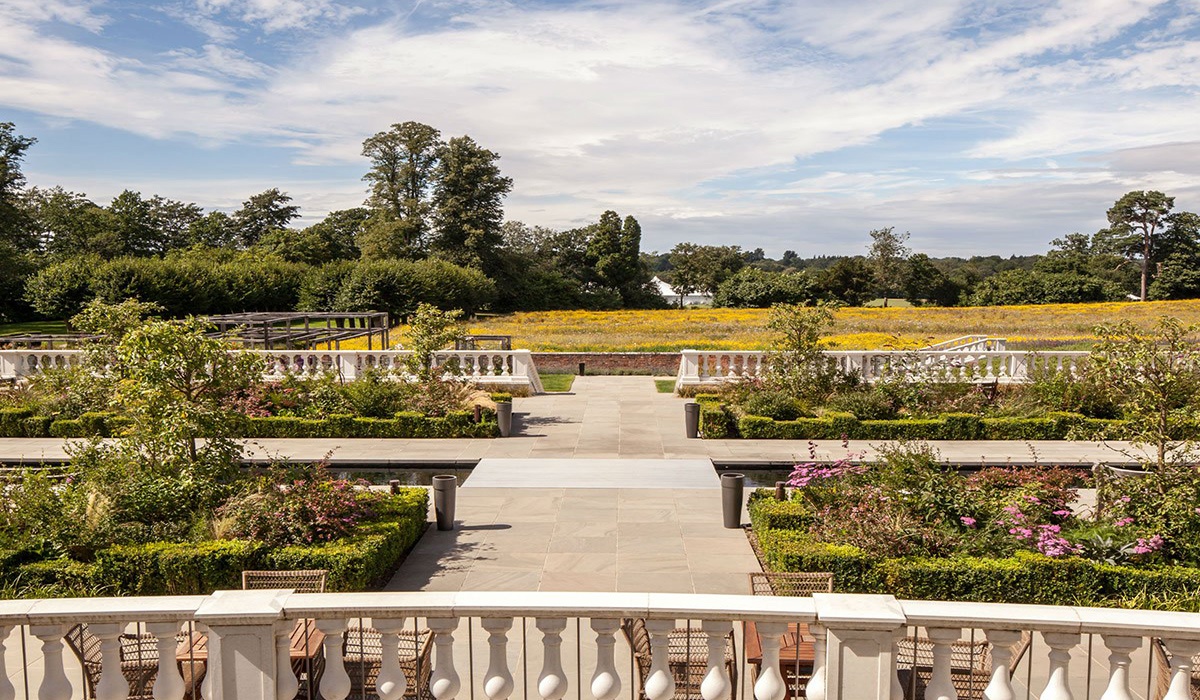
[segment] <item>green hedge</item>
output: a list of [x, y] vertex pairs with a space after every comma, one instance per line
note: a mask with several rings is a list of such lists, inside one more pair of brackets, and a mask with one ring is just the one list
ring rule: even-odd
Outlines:
[[1181, 597], [1190, 597], [1186, 605], [1196, 606], [1195, 596], [1200, 592], [1200, 568], [1177, 566], [1146, 568], [1102, 563], [1073, 557], [1053, 558], [1030, 552], [1020, 552], [1009, 558], [952, 557], [948, 558], [873, 558], [857, 547], [817, 541], [800, 529], [806, 522], [806, 509], [798, 503], [773, 501], [764, 491], [755, 493], [750, 505], [751, 520], [767, 570], [790, 572], [815, 571], [832, 572], [838, 592], [893, 594], [896, 598], [1064, 605], [1128, 605], [1132, 600], [1140, 605], [1171, 605]]
[[6, 581], [30, 585], [102, 586], [119, 595], [173, 595], [206, 594], [219, 589], [240, 589], [243, 569], [328, 569], [327, 588], [333, 591], [365, 590], [382, 584], [425, 530], [429, 496], [425, 488], [409, 488], [391, 497], [381, 508], [381, 520], [361, 526], [358, 533], [344, 540], [308, 546], [289, 546], [273, 548], [261, 542], [226, 540], [180, 543], [164, 542], [113, 546], [98, 552], [93, 565], [64, 560], [17, 563], [21, 560], [15, 552], [0, 556], [0, 562], [14, 562], [1, 568]]
[[[241, 423], [240, 437], [258, 438], [491, 438], [499, 435], [494, 411], [484, 410], [482, 423], [474, 423], [472, 412], [453, 412], [443, 417], [429, 417], [413, 412], [399, 412], [391, 419], [360, 418], [348, 415], [335, 415], [325, 419], [307, 419], [292, 417], [245, 418]], [[47, 437], [76, 438], [119, 435], [129, 423], [128, 419], [109, 413], [87, 413], [76, 419], [55, 419], [43, 416], [34, 416], [26, 409], [0, 409], [0, 437]]]
[[[1054, 413], [1035, 418], [982, 418], [968, 414], [945, 414], [935, 419], [860, 420], [847, 413], [832, 413], [820, 418], [805, 418], [789, 421], [777, 421], [763, 416], [743, 416], [735, 422], [736, 428], [716, 435], [725, 426], [713, 418], [711, 435], [704, 433], [704, 437], [743, 437], [749, 439], [786, 439], [797, 440], [820, 439], [896, 440], [904, 439], [919, 440], [1065, 440], [1075, 427], [1096, 431], [1116, 425], [1118, 421], [1090, 419], [1078, 414]], [[1200, 426], [1191, 426], [1192, 436], [1200, 436]], [[706, 411], [702, 408], [702, 424]], [[733, 415], [724, 409], [726, 416]]]

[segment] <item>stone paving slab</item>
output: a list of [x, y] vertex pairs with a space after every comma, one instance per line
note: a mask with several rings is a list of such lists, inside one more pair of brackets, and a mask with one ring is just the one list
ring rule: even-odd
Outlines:
[[497, 488], [477, 486], [458, 490], [454, 531], [428, 530], [385, 590], [502, 590], [615, 591], [747, 594], [749, 572], [761, 570], [743, 530], [722, 527], [719, 488]]
[[481, 487], [590, 489], [633, 488], [685, 489], [720, 487], [720, 483], [711, 461], [707, 459], [595, 459], [583, 458], [561, 459], [507, 459], [485, 458], [476, 465], [463, 487], [477, 488]]

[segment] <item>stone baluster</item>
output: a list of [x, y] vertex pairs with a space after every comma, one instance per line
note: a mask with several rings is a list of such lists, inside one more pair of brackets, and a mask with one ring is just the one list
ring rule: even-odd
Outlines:
[[645, 620], [645, 627], [650, 638], [651, 658], [651, 665], [643, 689], [648, 700], [671, 700], [675, 693], [675, 683], [669, 664], [669, 635], [673, 628], [674, 622], [670, 620]]
[[1165, 639], [1165, 645], [1170, 654], [1170, 684], [1163, 700], [1191, 700], [1191, 684], [1193, 664], [1193, 657], [1200, 653], [1200, 641]]
[[761, 622], [756, 625], [760, 639], [762, 655], [762, 662], [758, 679], [753, 688], [753, 695], [756, 700], [783, 700], [786, 690], [780, 667], [780, 658], [781, 637], [787, 630], [787, 624], [778, 622]]
[[1118, 635], [1103, 635], [1104, 642], [1110, 651], [1109, 660], [1110, 673], [1109, 682], [1100, 700], [1134, 700], [1129, 684], [1129, 669], [1131, 662], [1131, 654], [1142, 646], [1142, 637]]
[[1073, 696], [1070, 690], [1068, 678], [1070, 655], [1070, 650], [1080, 642], [1080, 635], [1076, 633], [1044, 633], [1043, 637], [1050, 649], [1049, 655], [1049, 670], [1047, 683], [1044, 690], [1040, 696], [1042, 700], [1073, 700]]
[[[399, 660], [398, 650], [400, 633], [404, 628], [405, 618], [373, 619], [373, 625], [379, 632], [382, 658], [380, 670], [375, 683], [377, 696], [382, 700], [400, 700], [407, 690], [407, 681]], [[417, 688], [416, 695], [420, 698], [422, 689]]]
[[951, 677], [951, 663], [952, 643], [958, 640], [961, 635], [961, 628], [943, 628], [931, 627], [926, 629], [926, 633], [932, 644], [932, 651], [933, 661], [932, 674], [924, 695], [925, 700], [957, 700], [958, 696]]
[[155, 700], [183, 700], [186, 691], [176, 658], [178, 643], [176, 636], [180, 629], [180, 622], [148, 622], [146, 628], [149, 633], [155, 635], [158, 661], [158, 668], [152, 691]]
[[101, 660], [101, 675], [95, 689], [96, 700], [124, 700], [128, 695], [129, 687], [121, 668], [121, 643], [120, 639], [124, 625], [117, 623], [98, 623], [89, 625], [89, 631], [100, 640]]
[[459, 617], [451, 618], [430, 618], [427, 623], [432, 632], [435, 656], [430, 683], [430, 692], [436, 700], [453, 700], [460, 689], [460, 679], [454, 664], [453, 651], [453, 635], [459, 624]]
[[561, 647], [562, 643], [561, 633], [566, 629], [567, 618], [544, 618], [538, 617], [535, 624], [543, 635], [543, 665], [538, 681], [538, 693], [545, 700], [561, 700], [568, 688], [568, 681], [562, 665]]
[[[472, 376], [476, 378], [490, 374], [490, 372], [483, 369], [486, 363], [490, 362], [490, 357], [487, 355], [474, 355], [474, 361], [472, 364]], [[466, 362], [470, 362], [470, 356], [463, 356], [461, 361]]]
[[990, 629], [985, 631], [986, 638], [991, 645], [992, 672], [989, 683], [983, 691], [983, 700], [1015, 700], [1015, 694], [1011, 682], [1011, 667], [1013, 659], [1013, 648], [1020, 640], [1022, 635], [1020, 631]]
[[319, 690], [321, 697], [325, 700], [345, 700], [351, 689], [351, 680], [345, 668], [342, 650], [347, 623], [345, 619], [337, 618], [335, 619], [320, 619], [316, 621], [317, 629], [325, 635], [322, 646], [325, 663], [325, 669], [320, 679]]
[[513, 693], [514, 681], [507, 660], [507, 635], [513, 624], [512, 618], [482, 618], [480, 624], [489, 634], [489, 663], [484, 678], [483, 691], [488, 700], [505, 700]]
[[56, 624], [30, 625], [30, 633], [42, 641], [43, 666], [44, 670], [41, 684], [38, 690], [38, 700], [70, 700], [72, 696], [72, 688], [66, 676], [63, 665], [63, 637], [66, 631], [66, 625]]
[[290, 636], [295, 624], [292, 620], [279, 620], [274, 625], [274, 630], [276, 665], [276, 700], [293, 700], [299, 691], [299, 681], [292, 666], [290, 650], [291, 642]]
[[826, 700], [826, 631], [824, 625], [814, 622], [808, 625], [808, 629], [813, 638], [814, 659], [811, 677], [806, 685], [805, 692], [807, 700]]
[[[6, 641], [14, 626], [10, 624], [0, 624], [0, 700], [15, 700], [15, 688], [9, 679], [6, 661]], [[602, 700], [613, 700], [610, 698], [606, 698]]]
[[725, 650], [728, 636], [733, 626], [729, 622], [711, 621], [706, 620], [701, 623], [702, 629], [707, 638], [707, 658], [706, 671], [700, 687], [700, 694], [704, 700], [727, 700], [731, 696], [732, 684], [725, 667]]
[[889, 692], [889, 700], [904, 700], [904, 690], [899, 677], [899, 653], [898, 648], [899, 642], [907, 636], [907, 629], [902, 627], [895, 630], [892, 636], [892, 643], [890, 648], [892, 661], [889, 676], [890, 687]]
[[591, 692], [596, 700], [614, 700], [621, 692], [621, 681], [616, 669], [614, 656], [615, 640], [614, 636], [621, 626], [619, 620], [593, 618], [590, 623], [592, 629], [596, 634], [597, 658], [596, 668], [591, 680]]

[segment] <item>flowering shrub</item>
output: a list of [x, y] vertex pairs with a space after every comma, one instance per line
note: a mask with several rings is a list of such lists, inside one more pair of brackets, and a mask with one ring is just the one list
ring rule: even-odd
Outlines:
[[311, 544], [330, 541], [350, 534], [357, 524], [374, 516], [373, 506], [380, 498], [361, 488], [365, 484], [329, 478], [324, 468], [319, 466], [291, 474], [274, 469], [240, 496], [230, 500], [217, 511], [217, 518], [225, 522], [227, 536], [234, 538], [247, 538], [260, 540], [270, 545]]
[[881, 449], [880, 461], [869, 466], [855, 463], [854, 455], [828, 464], [812, 462], [795, 466], [789, 483], [794, 487], [793, 498], [806, 504], [814, 515], [808, 522], [808, 533], [820, 541], [855, 546], [871, 555], [883, 557], [972, 555], [977, 556], [1008, 556], [1023, 548], [1056, 558], [1080, 553], [1082, 548], [1067, 536], [1077, 523], [1070, 506], [1076, 495], [1071, 485], [1079, 477], [1060, 469], [987, 469], [969, 476], [943, 466], [937, 453], [924, 443], [902, 444]]

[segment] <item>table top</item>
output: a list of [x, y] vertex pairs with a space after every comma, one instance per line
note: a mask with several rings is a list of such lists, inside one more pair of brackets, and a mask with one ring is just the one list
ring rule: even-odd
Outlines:
[[[290, 636], [290, 657], [294, 660], [314, 659], [320, 654], [325, 635], [316, 628], [315, 620], [297, 620]], [[208, 653], [208, 635], [194, 631], [191, 635], [181, 640], [177, 648], [176, 656], [178, 662], [197, 661], [207, 661]]]
[[[811, 667], [815, 658], [813, 638], [805, 623], [789, 623], [787, 631], [783, 636], [780, 652], [780, 664], [785, 670], [795, 666], [798, 662], [802, 667], [807, 666]], [[762, 655], [760, 638], [754, 622], [747, 622], [745, 630], [745, 643], [746, 662], [760, 666], [762, 662]]]

